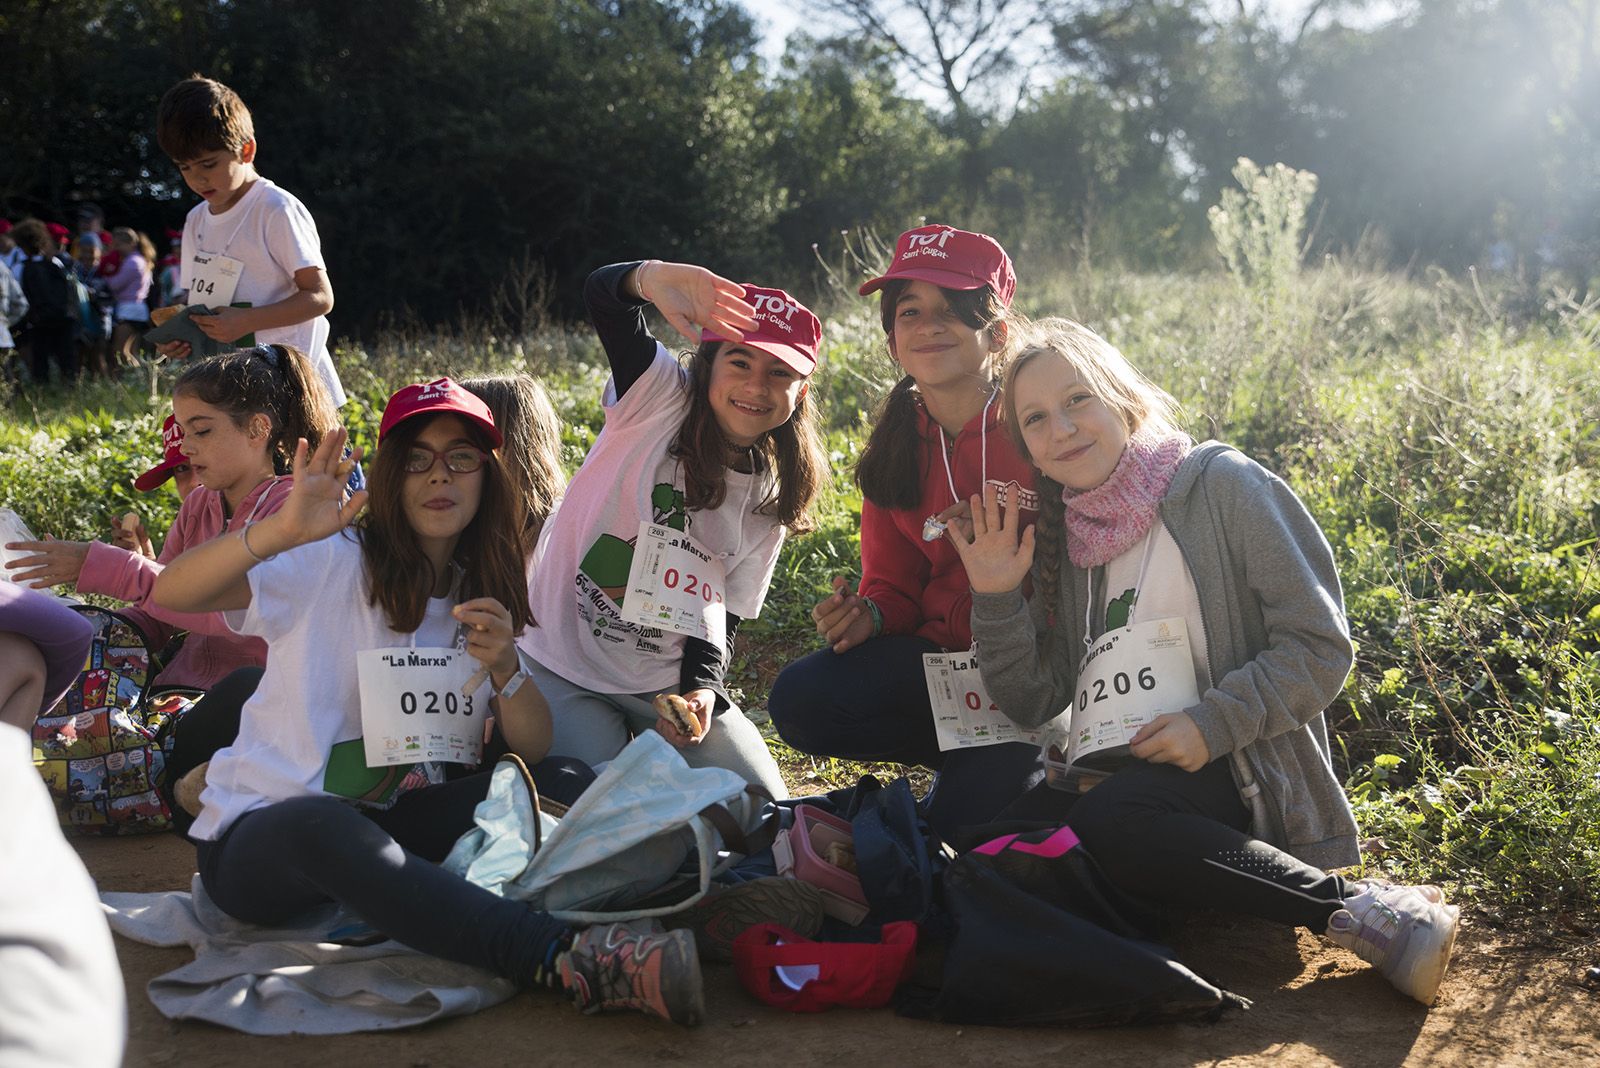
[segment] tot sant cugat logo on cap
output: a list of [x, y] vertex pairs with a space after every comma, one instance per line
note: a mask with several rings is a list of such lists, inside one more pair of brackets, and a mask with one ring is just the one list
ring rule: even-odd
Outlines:
[[906, 235], [909, 239], [907, 249], [901, 259], [907, 260], [917, 257], [948, 259], [950, 254], [943, 249], [946, 243], [955, 232], [952, 228], [935, 233], [922, 234], [910, 233]]
[[750, 296], [750, 302], [756, 311], [755, 318], [761, 321], [769, 322], [788, 333], [793, 333], [794, 328], [790, 321], [795, 313], [799, 310], [798, 305], [775, 294], [756, 293]]

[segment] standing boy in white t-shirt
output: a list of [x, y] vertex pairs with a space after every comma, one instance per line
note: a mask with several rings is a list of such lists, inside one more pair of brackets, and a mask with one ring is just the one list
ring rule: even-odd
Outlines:
[[[334, 299], [314, 221], [300, 200], [257, 173], [254, 165], [257, 149], [251, 115], [237, 93], [219, 82], [196, 76], [175, 84], [159, 101], [156, 136], [163, 151], [174, 160], [188, 186], [205, 201], [188, 212], [182, 236], [179, 274], [180, 300], [216, 309], [215, 315], [194, 317], [195, 324], [209, 337], [228, 344], [253, 334], [257, 343], [291, 345], [306, 353], [338, 406], [347, 399], [327, 349], [328, 320]], [[174, 342], [159, 347], [164, 354], [178, 359], [189, 355], [188, 343]]]

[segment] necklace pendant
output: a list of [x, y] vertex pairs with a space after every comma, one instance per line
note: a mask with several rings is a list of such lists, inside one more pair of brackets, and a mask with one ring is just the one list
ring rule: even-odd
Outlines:
[[947, 524], [939, 519], [936, 515], [930, 515], [925, 519], [922, 531], [922, 541], [927, 542], [937, 541], [943, 536], [947, 528]]

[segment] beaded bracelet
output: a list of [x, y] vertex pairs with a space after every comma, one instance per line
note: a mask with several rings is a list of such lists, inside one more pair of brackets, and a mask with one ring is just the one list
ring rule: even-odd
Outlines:
[[866, 597], [861, 597], [862, 601], [866, 604], [873, 619], [873, 627], [872, 636], [876, 637], [881, 635], [883, 630], [883, 619], [881, 610], [873, 600]]

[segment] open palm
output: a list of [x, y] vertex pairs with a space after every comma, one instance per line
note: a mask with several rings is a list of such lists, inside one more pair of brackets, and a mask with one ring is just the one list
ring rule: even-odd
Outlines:
[[961, 557], [972, 591], [979, 593], [1002, 593], [1018, 588], [1029, 573], [1034, 554], [1034, 530], [1031, 526], [1018, 535], [1021, 518], [1017, 493], [1009, 494], [1007, 504], [999, 505], [997, 486], [988, 483], [981, 498], [973, 496], [970, 517], [952, 515], [946, 532]]
[[743, 299], [743, 287], [702, 267], [688, 264], [651, 261], [639, 267], [635, 280], [641, 295], [655, 305], [672, 326], [692, 342], [699, 343], [701, 328], [732, 339], [740, 339], [755, 326], [752, 307]]
[[315, 451], [308, 456], [308, 444], [302, 437], [297, 444], [293, 469], [294, 479], [291, 491], [279, 512], [280, 521], [295, 544], [304, 544], [322, 539], [342, 529], [355, 519], [365, 505], [368, 494], [363, 488], [345, 500], [344, 493], [351, 472], [361, 455], [359, 448], [344, 456], [344, 446], [349, 433], [341, 426], [325, 436]]

